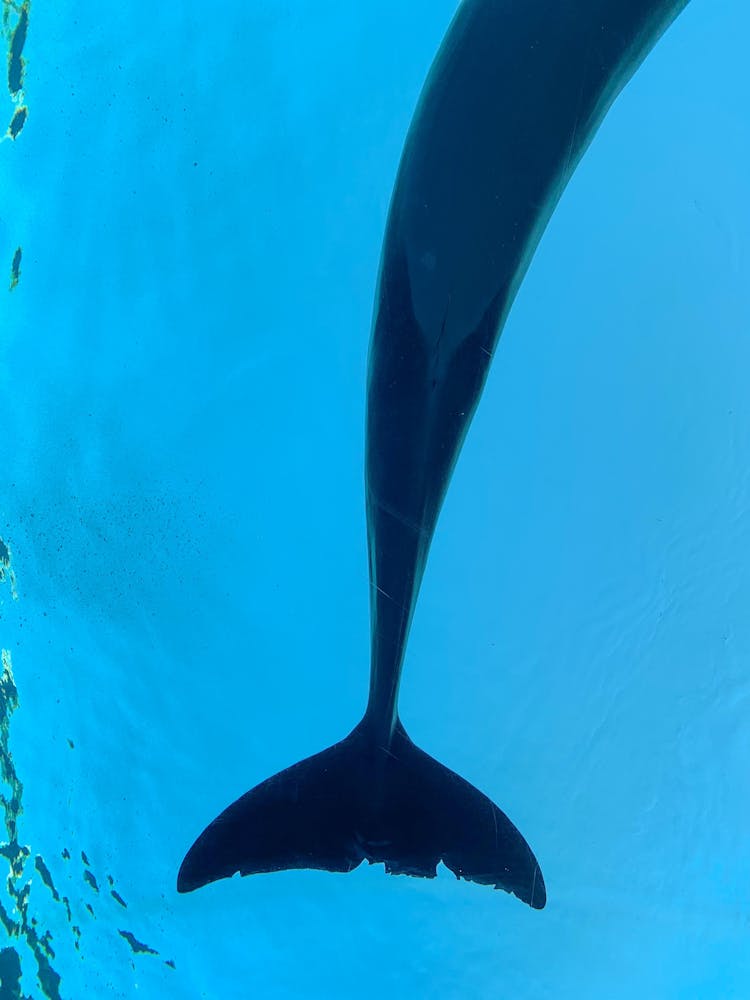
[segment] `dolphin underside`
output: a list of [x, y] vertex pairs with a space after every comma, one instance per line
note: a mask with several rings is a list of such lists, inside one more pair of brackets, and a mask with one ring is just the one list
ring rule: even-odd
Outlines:
[[344, 740], [266, 780], [238, 799], [205, 829], [187, 853], [178, 875], [178, 890], [185, 893], [222, 878], [294, 868], [349, 872], [366, 860], [394, 873], [433, 878], [441, 861], [460, 878], [504, 889], [538, 910], [546, 904], [545, 884], [535, 856], [515, 826], [481, 791], [413, 745], [399, 721], [398, 693], [409, 628], [440, 509], [515, 295], [560, 196], [616, 96], [688, 0], [463, 0], [431, 69], [408, 134], [391, 203], [382, 254], [368, 364], [366, 487], [371, 609], [371, 666], [369, 699], [363, 720]]

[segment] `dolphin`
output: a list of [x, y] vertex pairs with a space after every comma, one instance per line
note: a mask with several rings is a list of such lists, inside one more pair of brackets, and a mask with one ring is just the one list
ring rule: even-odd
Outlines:
[[487, 796], [413, 744], [398, 715], [398, 693], [406, 642], [439, 511], [513, 299], [560, 195], [613, 101], [687, 0], [465, 0], [458, 9], [431, 68], [407, 136], [387, 220], [375, 305], [368, 363], [365, 473], [371, 621], [370, 693], [363, 718], [345, 739], [265, 780], [233, 803], [201, 833], [181, 863], [176, 888], [184, 893], [224, 877], [297, 868], [349, 872], [365, 861], [384, 864], [387, 872], [434, 878], [440, 860], [458, 877], [505, 890], [538, 910], [546, 905], [546, 890], [539, 864], [519, 830]]

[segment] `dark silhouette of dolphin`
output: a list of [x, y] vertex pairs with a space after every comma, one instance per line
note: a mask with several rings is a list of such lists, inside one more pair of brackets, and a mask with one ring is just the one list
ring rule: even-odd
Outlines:
[[364, 718], [344, 740], [264, 781], [235, 802], [207, 827], [188, 852], [178, 874], [177, 890], [187, 892], [223, 877], [298, 868], [349, 872], [364, 861], [385, 863], [386, 871], [434, 878], [440, 860], [459, 877], [504, 889], [535, 908], [545, 907], [546, 891], [539, 865], [522, 835], [488, 797], [412, 744], [398, 716], [397, 699], [405, 645], [436, 521], [460, 449], [482, 390], [498, 337], [524, 273], [560, 195], [613, 100], [687, 0], [463, 0], [429, 74], [404, 149], [387, 223], [370, 348], [367, 391], [366, 488], [372, 634], [369, 698]]

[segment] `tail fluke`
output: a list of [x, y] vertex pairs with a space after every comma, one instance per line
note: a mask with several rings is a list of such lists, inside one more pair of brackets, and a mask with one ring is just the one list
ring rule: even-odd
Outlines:
[[459, 877], [506, 890], [538, 910], [545, 906], [546, 892], [540, 868], [529, 846], [510, 820], [480, 791], [416, 747], [399, 724], [389, 749], [376, 746], [361, 724], [345, 740], [271, 777], [237, 800], [206, 828], [187, 853], [178, 874], [177, 891], [188, 892], [221, 878], [297, 868], [350, 872], [364, 860], [385, 865], [387, 872], [434, 878], [440, 860]]

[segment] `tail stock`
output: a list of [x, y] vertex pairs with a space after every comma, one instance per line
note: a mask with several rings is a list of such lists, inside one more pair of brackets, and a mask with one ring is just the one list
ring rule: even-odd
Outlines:
[[479, 790], [423, 752], [411, 741], [399, 722], [389, 749], [379, 748], [361, 722], [343, 741], [276, 774], [242, 796], [215, 819], [196, 840], [183, 861], [177, 879], [178, 892], [188, 892], [221, 878], [299, 868], [349, 872], [363, 862], [383, 863], [388, 873], [434, 878], [440, 860], [458, 877], [506, 890], [538, 910], [545, 906], [546, 892], [541, 870], [529, 846], [510, 820]]

